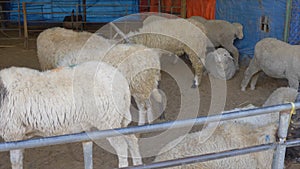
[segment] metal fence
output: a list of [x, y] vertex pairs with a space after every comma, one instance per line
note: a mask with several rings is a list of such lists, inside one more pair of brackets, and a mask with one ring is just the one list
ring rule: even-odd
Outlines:
[[[22, 14], [20, 0], [3, 0], [5, 1], [0, 1], [0, 40], [15, 39], [21, 39], [22, 37], [21, 17], [21, 12]], [[11, 7], [11, 3], [13, 3], [16, 5], [15, 9], [12, 9]], [[16, 19], [13, 21], [10, 20], [11, 15], [12, 17], [13, 15]]]
[[[201, 117], [193, 119], [189, 119], [162, 123], [142, 126], [136, 126], [124, 128], [120, 128], [111, 130], [106, 130], [66, 135], [27, 140], [21, 141], [1, 143], [0, 146], [0, 151], [7, 151], [17, 149], [22, 149], [61, 144], [79, 142], [87, 142], [91, 141], [91, 138], [96, 139], [100, 139], [122, 135], [152, 132], [157, 131], [163, 131], [169, 129], [170, 127], [175, 128], [181, 128], [192, 124], [199, 125], [209, 122], [213, 122], [252, 116], [271, 113], [280, 111], [280, 119], [278, 133], [278, 141], [273, 143], [261, 145], [234, 150], [230, 150], [222, 152], [177, 159], [145, 165], [129, 167], [125, 168], [130, 169], [162, 168], [205, 161], [223, 158], [272, 149], [276, 150], [274, 154], [272, 169], [283, 169], [284, 167], [285, 152], [287, 147], [300, 146], [300, 139], [292, 140], [286, 140], [291, 114], [293, 108], [300, 109], [300, 102], [293, 104], [284, 104], [259, 108], [227, 112], [220, 115], [212, 115], [205, 117]], [[85, 158], [85, 168], [90, 169], [91, 164], [93, 163], [92, 158], [92, 147], [84, 151]]]
[[[21, 8], [22, 14], [21, 13], [22, 18], [24, 31], [24, 45], [27, 49], [30, 40], [36, 40], [37, 35], [42, 31], [47, 28], [57, 26], [63, 26], [63, 20], [65, 16], [74, 16], [74, 21], [73, 19], [72, 25], [81, 25], [79, 26], [75, 26], [74, 29], [79, 30], [86, 30], [92, 32], [96, 31], [102, 26], [108, 22], [105, 21], [101, 22], [96, 20], [102, 17], [108, 18], [118, 18], [132, 14], [140, 12], [140, 9], [149, 9], [155, 6], [147, 5], [124, 4], [126, 5], [118, 4], [120, 5], [112, 4], [80, 4], [68, 1], [66, 1], [70, 3], [56, 3], [52, 0], [51, 2], [22, 2]], [[174, 12], [181, 8], [181, 6], [173, 6], [169, 7], [170, 9], [166, 11], [166, 6], [164, 6], [160, 2], [157, 7], [159, 12], [166, 12], [176, 15], [182, 15], [179, 13]], [[67, 12], [56, 10], [58, 5], [60, 7], [70, 8], [71, 9]], [[96, 11], [87, 11], [86, 9], [91, 7], [100, 9]], [[131, 8], [138, 9], [138, 11], [131, 11]], [[127, 25], [130, 22], [135, 22], [134, 20], [132, 21], [127, 21]], [[31, 19], [33, 18], [41, 18], [39, 19]], [[182, 13], [186, 13], [183, 10]], [[122, 7], [122, 10], [119, 9]]]

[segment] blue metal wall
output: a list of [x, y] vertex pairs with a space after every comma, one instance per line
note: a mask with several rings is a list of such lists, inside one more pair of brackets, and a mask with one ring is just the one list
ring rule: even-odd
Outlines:
[[[253, 57], [255, 44], [261, 39], [267, 37], [274, 37], [283, 40], [284, 31], [284, 27], [286, 8], [286, 0], [217, 0], [216, 5], [216, 19], [220, 19], [225, 20], [232, 22], [237, 22], [241, 23], [244, 27], [244, 39], [235, 41], [235, 44], [238, 48], [242, 57], [246, 55], [252, 57]], [[261, 30], [261, 16], [265, 16], [269, 17], [269, 32], [265, 32]]]
[[290, 29], [289, 38], [288, 40], [290, 44], [299, 44], [300, 42], [300, 0], [293, 0], [292, 7], [292, 12], [291, 16]]
[[[87, 22], [109, 22], [123, 16], [139, 12], [139, 0], [92, 0], [87, 2]], [[79, 4], [81, 4], [82, 0], [75, 0], [71, 1], [61, 0], [20, 0], [26, 2], [33, 2], [32, 4], [28, 3], [26, 8], [28, 13], [27, 18], [29, 20], [42, 20], [51, 22], [61, 22], [66, 15], [71, 15], [73, 8], [76, 12], [76, 4]], [[19, 9], [16, 2], [11, 2], [11, 9], [15, 10]], [[16, 15], [11, 15], [9, 20], [17, 21], [18, 19]], [[78, 12], [82, 12], [84, 8], [80, 5], [78, 6]], [[21, 21], [23, 21], [23, 16], [21, 16]], [[42, 13], [44, 14], [37, 14]]]

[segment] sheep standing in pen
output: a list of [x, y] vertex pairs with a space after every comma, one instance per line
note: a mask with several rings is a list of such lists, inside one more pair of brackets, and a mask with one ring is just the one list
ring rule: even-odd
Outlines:
[[153, 48], [159, 48], [174, 53], [179, 56], [185, 53], [188, 55], [193, 67], [195, 72], [195, 76], [194, 80], [193, 87], [197, 87], [201, 82], [203, 65], [205, 64], [206, 49], [207, 45], [207, 40], [204, 27], [197, 26], [187, 20], [183, 19], [162, 19], [162, 17], [154, 16], [149, 16], [144, 20], [142, 28], [135, 32], [131, 32], [126, 35], [127, 40], [133, 43], [142, 44], [148, 47]]
[[89, 40], [94, 42], [93, 47], [91, 44], [87, 47], [92, 50], [96, 46], [99, 48], [103, 48], [104, 53], [108, 49], [116, 42], [112, 40], [107, 40], [101, 37], [89, 32], [84, 31], [82, 32], [77, 32], [70, 30], [58, 27], [47, 29], [40, 33], [37, 39], [37, 49], [38, 59], [42, 70], [47, 70], [55, 68], [59, 60], [63, 59], [66, 55], [74, 50], [78, 50], [84, 47]]
[[[105, 63], [99, 62], [88, 62], [72, 67], [67, 67], [51, 71], [41, 72], [32, 69], [11, 67], [0, 71], [0, 136], [6, 141], [14, 141], [26, 139], [36, 135], [41, 136], [50, 136], [89, 131], [94, 127], [100, 130], [125, 127], [131, 122], [130, 105], [130, 93], [127, 81], [119, 71]], [[110, 143], [117, 153], [119, 161], [119, 167], [123, 167], [128, 166], [127, 151], [128, 147], [133, 158], [133, 165], [142, 164], [137, 141], [137, 138], [133, 135], [126, 137], [122, 136], [107, 138]], [[11, 150], [10, 158], [13, 169], [22, 169], [23, 150]]]
[[210, 41], [213, 43], [214, 47], [222, 47], [229, 51], [231, 53], [235, 60], [235, 64], [237, 69], [238, 69], [239, 59], [239, 52], [237, 48], [233, 45], [234, 41], [236, 38], [241, 39], [243, 39], [243, 26], [239, 23], [232, 23], [222, 20], [206, 20], [205, 18], [198, 16], [192, 16], [192, 17], [188, 19], [193, 20], [194, 20], [199, 22], [203, 24], [205, 27], [207, 31], [207, 35]]
[[[65, 58], [58, 62], [58, 67], [72, 65], [92, 60], [98, 60], [109, 64], [119, 69], [130, 83], [130, 90], [139, 110], [139, 118], [138, 125], [142, 125], [145, 124], [146, 116], [149, 123], [151, 123], [154, 119], [151, 105], [150, 97], [152, 93], [155, 100], [162, 102], [162, 97], [157, 89], [160, 78], [160, 63], [159, 59], [160, 55], [160, 51], [148, 48], [142, 45], [128, 44], [120, 44], [113, 47], [103, 55], [99, 55], [100, 51], [104, 49], [95, 47], [92, 51], [88, 48], [84, 48], [77, 51], [73, 51], [65, 56]], [[90, 41], [87, 45], [89, 46]]]
[[243, 80], [241, 84], [241, 91], [245, 91], [248, 84], [251, 79], [251, 85], [250, 83], [251, 90], [254, 90], [257, 81], [259, 76], [258, 72], [262, 71], [269, 76], [276, 78], [285, 78], [288, 80], [289, 86], [293, 88], [298, 89], [299, 85], [300, 75], [300, 69], [299, 65], [300, 61], [300, 45], [291, 45], [282, 41], [278, 40], [274, 38], [266, 38], [256, 43], [255, 49], [254, 56], [245, 72]]
[[[53, 28], [45, 31], [40, 34], [37, 41], [38, 58], [42, 68], [55, 68], [61, 66], [67, 66], [93, 60], [103, 61], [121, 69], [122, 68], [121, 72], [125, 75], [130, 84], [131, 93], [134, 98], [139, 110], [139, 125], [143, 125], [147, 115], [149, 123], [153, 121], [153, 117], [150, 99], [150, 95], [153, 94], [154, 99], [162, 104], [162, 97], [157, 89], [158, 82], [160, 79], [160, 63], [159, 59], [160, 51], [147, 48], [141, 45], [114, 45], [116, 41], [107, 39], [87, 32], [77, 32], [60, 28]], [[46, 46], [50, 46], [47, 49]]]
[[232, 78], [234, 75], [236, 71], [236, 66], [235, 68], [234, 60], [230, 54], [226, 49], [222, 48], [218, 48], [218, 49], [214, 51], [207, 54], [205, 61], [205, 67], [206, 71], [212, 75], [216, 78], [224, 80], [228, 80]]
[[[223, 121], [215, 128], [216, 123], [211, 123], [201, 131], [188, 134], [177, 139], [171, 142], [164, 147], [155, 159], [155, 162], [187, 157], [190, 156], [212, 153], [220, 151], [243, 148], [256, 145], [269, 143], [277, 141], [275, 136], [278, 126], [278, 120], [279, 118], [278, 113], [276, 119], [268, 113], [267, 115], [263, 115], [243, 118], [235, 119], [236, 120]], [[259, 152], [238, 156], [221, 159], [183, 166], [174, 167], [174, 168], [195, 169], [238, 169], [236, 168], [251, 169], [255, 168], [260, 169], [264, 169], [271, 168], [273, 156], [273, 150], [269, 150], [267, 151]], [[296, 90], [289, 88], [279, 88], [272, 93], [263, 106], [277, 105], [275, 104], [282, 104], [286, 102], [294, 102], [297, 94]], [[261, 116], [265, 116], [262, 120], [268, 121], [260, 124], [261, 121], [255, 121], [262, 118]]]

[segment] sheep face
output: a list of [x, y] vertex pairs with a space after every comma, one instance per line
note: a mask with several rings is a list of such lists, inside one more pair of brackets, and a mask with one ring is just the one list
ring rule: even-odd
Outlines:
[[234, 25], [236, 29], [236, 33], [235, 36], [239, 39], [243, 39], [244, 35], [243, 34], [243, 26], [239, 23], [233, 23], [233, 25]]

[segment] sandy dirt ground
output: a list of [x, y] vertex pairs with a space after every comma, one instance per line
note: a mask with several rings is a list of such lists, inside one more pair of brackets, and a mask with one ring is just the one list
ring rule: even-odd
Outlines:
[[[82, 150], [80, 142], [75, 144], [70, 144], [44, 147], [25, 150], [24, 169], [50, 169], [54, 168], [59, 169], [83, 169]], [[272, 91], [281, 86], [287, 86], [287, 81], [285, 80], [273, 79], [269, 77], [265, 76], [260, 77], [257, 84], [257, 89], [253, 91], [248, 89], [245, 93], [240, 91], [240, 85], [245, 68], [244, 66], [235, 76], [235, 77], [227, 82], [227, 93], [225, 110], [229, 110], [238, 107], [246, 106], [246, 105], [251, 104], [258, 106], [262, 105]], [[34, 47], [34, 42], [31, 42], [31, 46], [29, 50], [23, 49], [23, 41], [17, 40], [13, 41], [6, 41], [2, 40], [0, 44], [11, 44], [15, 47], [0, 48], [0, 69], [12, 66], [22, 66], [39, 69], [36, 51]], [[166, 121], [175, 120], [180, 110], [181, 96], [180, 98], [181, 93], [178, 86], [175, 81], [170, 75], [163, 73], [162, 75], [161, 88], [167, 97], [167, 106], [165, 110], [166, 116]], [[97, 168], [105, 169], [117, 167], [117, 157], [112, 153], [110, 153], [97, 146], [94, 146], [94, 167]], [[198, 89], [200, 93], [200, 106], [198, 116], [207, 115], [211, 101], [211, 95], [210, 82], [208, 76], [204, 76], [201, 85]], [[10, 168], [9, 153], [3, 151], [0, 155], [0, 169], [6, 169]], [[153, 159], [153, 157], [142, 159], [146, 163], [150, 163]], [[141, 135], [141, 137], [146, 138], [155, 135], [154, 133]], [[141, 151], [147, 151], [147, 145], [141, 145]], [[180, 76], [181, 70], [176, 69], [176, 65], [172, 67]], [[300, 165], [292, 165], [291, 169], [300, 168]], [[191, 97], [189, 101], [192, 106], [194, 101]], [[186, 83], [191, 83], [192, 78], [190, 81], [186, 81]], [[161, 120], [157, 120], [154, 122], [162, 122]], [[199, 130], [197, 127], [192, 130]], [[161, 145], [157, 145], [159, 148]]]

